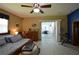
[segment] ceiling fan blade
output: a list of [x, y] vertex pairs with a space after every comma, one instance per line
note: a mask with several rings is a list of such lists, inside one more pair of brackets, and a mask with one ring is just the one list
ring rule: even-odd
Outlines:
[[32, 11], [29, 13], [33, 13], [33, 9]]
[[21, 7], [33, 7], [31, 6], [25, 5], [21, 5]]
[[39, 7], [43, 8], [51, 8], [51, 4], [47, 4], [49, 5], [43, 5]]
[[40, 8], [40, 12], [43, 13], [45, 13], [41, 10]]

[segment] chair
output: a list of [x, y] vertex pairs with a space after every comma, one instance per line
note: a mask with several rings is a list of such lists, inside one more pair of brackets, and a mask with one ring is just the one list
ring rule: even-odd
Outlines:
[[69, 42], [68, 35], [68, 33], [64, 33], [66, 34], [61, 34], [61, 44], [63, 45], [65, 43]]
[[36, 55], [40, 53], [40, 50], [37, 45], [32, 42], [34, 41], [29, 41], [28, 43], [23, 46], [21, 53], [23, 55]]

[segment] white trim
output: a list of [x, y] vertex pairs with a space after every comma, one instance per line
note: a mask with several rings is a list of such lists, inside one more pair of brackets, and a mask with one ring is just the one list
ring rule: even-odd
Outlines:
[[56, 39], [59, 43], [60, 40], [60, 32], [61, 24], [60, 26], [61, 21], [57, 21], [56, 24], [56, 37], [57, 35]]
[[62, 19], [56, 19], [58, 20], [54, 19], [56, 20], [40, 20], [40, 22], [50, 22], [53, 21], [51, 22], [56, 21], [62, 21]]

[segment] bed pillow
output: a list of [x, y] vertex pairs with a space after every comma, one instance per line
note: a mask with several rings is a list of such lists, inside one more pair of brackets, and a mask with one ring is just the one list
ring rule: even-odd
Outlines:
[[5, 41], [8, 43], [11, 43], [11, 39], [10, 38], [12, 37], [5, 37]]
[[20, 39], [21, 41], [22, 37], [19, 33], [18, 35], [16, 35], [18, 39]]
[[0, 42], [0, 46], [5, 45], [3, 44], [7, 44], [6, 43], [5, 39], [2, 39], [1, 37]]
[[13, 43], [18, 41], [22, 39], [21, 35], [17, 35], [15, 36], [10, 38], [11, 42]]

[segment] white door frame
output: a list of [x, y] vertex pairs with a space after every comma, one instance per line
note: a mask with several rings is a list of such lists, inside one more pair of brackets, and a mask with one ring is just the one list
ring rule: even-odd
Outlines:
[[56, 21], [56, 37], [57, 35], [56, 39], [59, 43], [60, 39], [60, 30], [61, 26], [60, 28], [61, 24], [60, 26], [61, 21]]
[[[59, 41], [60, 41], [60, 24], [62, 20], [60, 19], [56, 20], [40, 20], [40, 30], [41, 28], [41, 23], [44, 22], [56, 22], [56, 30], [57, 28], [56, 33], [56, 37], [57, 35], [56, 40]], [[40, 38], [41, 36], [41, 29], [40, 31]]]

